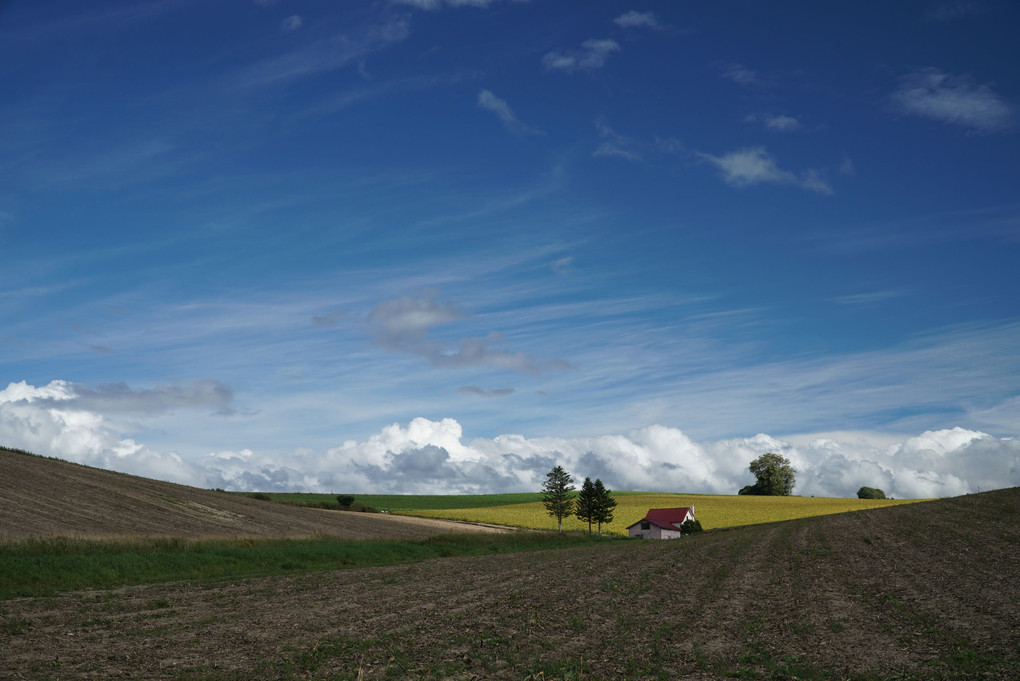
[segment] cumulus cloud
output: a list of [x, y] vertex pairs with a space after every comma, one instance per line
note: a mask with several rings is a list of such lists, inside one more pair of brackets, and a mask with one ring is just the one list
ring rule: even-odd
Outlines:
[[517, 135], [532, 135], [539, 132], [526, 126], [519, 121], [512, 109], [505, 100], [500, 99], [488, 90], [481, 90], [477, 99], [477, 107], [493, 112], [507, 130]]
[[99, 409], [130, 410], [120, 398], [97, 399], [95, 394], [80, 396], [81, 387], [65, 381], [54, 381], [39, 388], [23, 382], [11, 384], [0, 393], [0, 443], [5, 445], [88, 465], [165, 480], [200, 486], [204, 484], [204, 473], [174, 453], [159, 453], [125, 436], [121, 428]]
[[663, 27], [654, 13], [650, 11], [642, 12], [631, 10], [617, 17], [612, 21], [622, 28], [640, 28], [661, 29]]
[[780, 169], [769, 153], [762, 147], [751, 147], [741, 149], [722, 156], [715, 156], [708, 154], [698, 154], [701, 158], [716, 167], [727, 184], [741, 188], [761, 184], [773, 184], [794, 186], [825, 195], [833, 194], [831, 187], [824, 181], [816, 170], [808, 169], [798, 174]]
[[990, 133], [1011, 127], [1015, 110], [987, 85], [978, 85], [968, 76], [957, 76], [945, 73], [935, 68], [924, 68], [901, 77], [899, 89], [891, 96], [894, 106], [903, 113], [961, 126], [974, 133]]
[[547, 437], [529, 438], [516, 433], [466, 441], [458, 420], [416, 418], [404, 425], [393, 423], [362, 441], [352, 440], [324, 450], [297, 449], [289, 453], [259, 452], [248, 448], [218, 451], [187, 461], [175, 454], [159, 453], [125, 436], [100, 412], [61, 406], [68, 394], [68, 383], [55, 382], [39, 388], [19, 382], [0, 392], [0, 443], [99, 467], [200, 486], [253, 491], [346, 491], [362, 493], [488, 493], [538, 490], [548, 470], [561, 464], [577, 479], [600, 477], [611, 489], [731, 494], [754, 480], [747, 468], [750, 461], [768, 451], [788, 457], [797, 471], [796, 495], [853, 497], [860, 486], [878, 487], [897, 499], [943, 497], [1020, 485], [1020, 439], [994, 437], [979, 431], [957, 428], [929, 431], [910, 437], [848, 432], [809, 434], [779, 438], [767, 434], [697, 443], [680, 429], [657, 424], [616, 434], [569, 438]]
[[537, 359], [523, 353], [507, 352], [496, 347], [502, 337], [497, 333], [491, 333], [484, 337], [473, 337], [453, 341], [432, 339], [429, 332], [436, 327], [465, 319], [469, 316], [453, 304], [439, 301], [435, 291], [426, 291], [420, 298], [408, 297], [380, 302], [368, 315], [367, 322], [377, 344], [391, 351], [411, 354], [427, 358], [433, 366], [440, 368], [456, 368], [486, 366], [534, 374], [540, 373], [544, 367]]
[[621, 49], [618, 43], [611, 39], [590, 39], [583, 42], [580, 49], [563, 51], [553, 51], [546, 54], [543, 58], [543, 65], [547, 70], [571, 73], [578, 71], [592, 71], [603, 67], [611, 54]]

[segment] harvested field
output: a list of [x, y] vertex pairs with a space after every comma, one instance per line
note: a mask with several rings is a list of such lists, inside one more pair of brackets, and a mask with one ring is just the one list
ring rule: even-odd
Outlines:
[[0, 449], [0, 540], [63, 536], [107, 538], [141, 536], [208, 537], [299, 537], [325, 534], [350, 539], [421, 539], [441, 533], [494, 530], [470, 524], [378, 514], [366, 514], [293, 507], [210, 490], [204, 490], [11, 451]]
[[1007, 679], [1020, 677], [1020, 584], [1018, 567], [1020, 489], [1011, 489], [953, 499], [719, 531], [667, 542], [615, 541], [591, 548], [474, 558], [438, 559], [412, 565], [194, 585], [182, 583], [69, 593], [58, 597], [10, 600], [0, 604], [0, 676], [16, 679], [367, 679], [396, 678], [509, 679], [639, 679], [712, 678]]

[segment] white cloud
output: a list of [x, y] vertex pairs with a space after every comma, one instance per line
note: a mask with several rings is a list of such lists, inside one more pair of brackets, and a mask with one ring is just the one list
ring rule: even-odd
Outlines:
[[485, 8], [499, 0], [391, 0], [396, 4], [411, 6], [422, 10], [431, 11], [440, 9], [445, 6], [450, 7], [470, 7]]
[[318, 41], [278, 56], [271, 57], [246, 67], [230, 78], [237, 86], [244, 89], [254, 89], [285, 85], [294, 81], [343, 68], [369, 55], [406, 39], [410, 32], [408, 20], [400, 18], [366, 28], [355, 39], [342, 36]]
[[715, 156], [708, 154], [698, 154], [701, 158], [709, 162], [719, 170], [725, 182], [736, 187], [745, 187], [761, 184], [774, 184], [794, 186], [825, 195], [833, 194], [831, 187], [824, 181], [816, 170], [808, 169], [798, 174], [780, 169], [775, 161], [763, 147], [749, 147], [721, 156]]
[[604, 66], [610, 54], [621, 50], [618, 43], [611, 39], [589, 39], [582, 43], [581, 49], [561, 52], [555, 51], [547, 53], [543, 58], [543, 64], [547, 70], [552, 71], [556, 70], [571, 73], [578, 71], [592, 71]]
[[482, 389], [476, 386], [464, 386], [457, 389], [459, 393], [483, 397], [500, 397], [509, 396], [517, 391], [513, 388]]
[[477, 100], [477, 107], [493, 112], [508, 131], [518, 135], [531, 135], [538, 134], [536, 131], [521, 123], [516, 116], [512, 109], [505, 100], [500, 99], [488, 90], [480, 90]]
[[[485, 493], [538, 490], [547, 470], [562, 464], [575, 478], [600, 477], [611, 489], [731, 494], [754, 480], [746, 468], [752, 459], [770, 450], [789, 458], [797, 471], [797, 495], [853, 497], [860, 486], [878, 487], [894, 498], [940, 497], [1020, 485], [1020, 440], [959, 428], [923, 432], [914, 437], [872, 433], [826, 433], [781, 437], [762, 435], [697, 443], [679, 429], [656, 424], [619, 434], [566, 438], [506, 434], [465, 442], [458, 420], [415, 418], [404, 425], [394, 423], [361, 441], [352, 440], [323, 450], [294, 449], [289, 452], [260, 452], [247, 447], [219, 450], [191, 461], [155, 451], [125, 436], [98, 411], [53, 406], [67, 396], [67, 383], [56, 381], [40, 388], [19, 382], [0, 392], [0, 443], [95, 466], [200, 486], [266, 491], [449, 493]], [[504, 394], [508, 389], [489, 391], [467, 387], [472, 394]]]
[[924, 14], [924, 19], [928, 21], [947, 22], [988, 12], [990, 8], [987, 3], [980, 0], [951, 0], [945, 2], [941, 2], [929, 8]]
[[755, 83], [758, 79], [757, 72], [739, 63], [725, 65], [723, 68], [723, 75], [737, 83], [743, 85], [749, 85]]
[[593, 157], [614, 157], [623, 158], [630, 161], [641, 161], [642, 157], [637, 150], [638, 144], [632, 139], [616, 133], [605, 120], [600, 118], [595, 123], [601, 140], [600, 144], [592, 154]]
[[283, 20], [281, 24], [281, 29], [285, 32], [293, 32], [299, 29], [303, 26], [303, 18], [299, 15], [292, 15]]
[[894, 104], [901, 112], [963, 127], [972, 132], [990, 133], [1005, 129], [1013, 125], [1014, 109], [1008, 104], [987, 85], [976, 85], [969, 76], [957, 76], [945, 73], [936, 68], [924, 68], [901, 77], [899, 87], [891, 97]]
[[11, 384], [0, 393], [0, 443], [25, 450], [102, 468], [195, 485], [203, 485], [203, 473], [174, 453], [160, 453], [123, 436], [122, 428], [105, 416], [99, 409], [111, 406], [87, 399], [79, 400], [76, 385], [64, 381], [54, 381], [40, 389], [23, 382]]
[[784, 115], [768, 116], [763, 119], [766, 127], [772, 130], [784, 132], [798, 130], [803, 127], [799, 120], [793, 117]]
[[642, 28], [661, 29], [662, 25], [654, 13], [650, 11], [642, 12], [631, 10], [615, 18], [613, 21], [622, 28]]
[[378, 345], [394, 352], [406, 353], [427, 358], [432, 365], [439, 368], [489, 367], [533, 374], [541, 373], [545, 365], [536, 359], [523, 353], [508, 352], [494, 346], [502, 339], [498, 333], [491, 333], [484, 337], [475, 337], [456, 340], [435, 340], [430, 335], [430, 329], [469, 317], [453, 304], [438, 302], [435, 291], [427, 291], [419, 298], [405, 297], [381, 302], [372, 309], [366, 320]]

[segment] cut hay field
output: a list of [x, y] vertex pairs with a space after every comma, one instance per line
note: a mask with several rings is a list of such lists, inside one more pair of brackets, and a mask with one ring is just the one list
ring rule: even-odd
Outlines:
[[[602, 526], [604, 532], [626, 536], [628, 526], [643, 518], [648, 509], [692, 506], [704, 529], [711, 529], [772, 522], [913, 503], [919, 500], [868, 500], [841, 498], [733, 496], [646, 493], [614, 493], [618, 503], [612, 524]], [[404, 511], [400, 513], [422, 517], [504, 525], [532, 529], [556, 529], [556, 520], [549, 516], [541, 501], [469, 508], [428, 509]], [[563, 520], [563, 529], [587, 530], [587, 524], [571, 517]]]

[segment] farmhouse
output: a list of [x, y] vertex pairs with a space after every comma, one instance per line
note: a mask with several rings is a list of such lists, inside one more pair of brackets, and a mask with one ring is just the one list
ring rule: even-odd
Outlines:
[[649, 539], [666, 539], [679, 538], [681, 534], [681, 525], [687, 520], [695, 520], [693, 507], [689, 507], [658, 509], [650, 509], [644, 518], [628, 527], [629, 537], [641, 537]]

